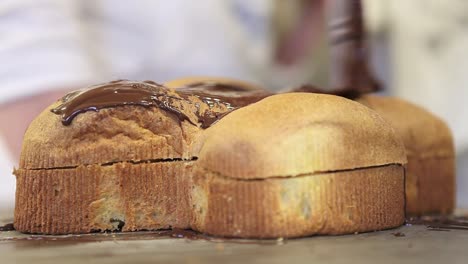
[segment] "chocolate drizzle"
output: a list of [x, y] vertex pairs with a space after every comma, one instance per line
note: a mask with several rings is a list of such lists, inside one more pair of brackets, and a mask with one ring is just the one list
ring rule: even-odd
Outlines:
[[26, 236], [17, 236], [13, 235], [10, 237], [0, 238], [0, 242], [6, 240], [24, 242], [22, 245], [30, 247], [36, 247], [44, 245], [56, 245], [58, 246], [97, 242], [108, 241], [124, 241], [145, 240], [166, 239], [170, 238], [177, 239], [184, 239], [188, 241], [194, 241], [198, 240], [216, 243], [230, 243], [256, 245], [282, 245], [288, 242], [288, 240], [283, 238], [273, 239], [249, 239], [222, 237], [218, 237], [212, 236], [187, 229], [183, 229], [173, 228], [175, 229], [164, 230], [146, 231], [120, 232], [120, 231], [100, 233], [79, 234], [69, 235], [40, 235], [30, 234]]
[[72, 121], [78, 114], [90, 111], [97, 111], [104, 108], [129, 105], [137, 105], [146, 107], [155, 106], [174, 114], [181, 120], [186, 120], [191, 121], [186, 115], [174, 106], [174, 101], [182, 99], [170, 95], [170, 90], [160, 85], [144, 82], [135, 82], [121, 80], [95, 86], [84, 90], [73, 91], [62, 98], [62, 104], [51, 110], [53, 113], [61, 115], [63, 125], [70, 125]]
[[330, 47], [330, 87], [340, 90], [358, 90], [366, 92], [378, 91], [380, 87], [378, 83], [373, 77], [369, 69], [367, 61], [367, 45], [364, 39], [364, 27], [361, 0], [330, 0], [326, 2], [327, 12], [328, 36]]
[[193, 95], [199, 98], [211, 107], [218, 103], [224, 104], [227, 108], [231, 110], [251, 104], [273, 94], [263, 89], [249, 89], [245, 87], [233, 84], [221, 83], [214, 81], [206, 81], [204, 82], [198, 82], [180, 88], [176, 90], [180, 95], [189, 96]]
[[243, 92], [251, 90], [256, 90], [254, 89], [249, 89], [243, 86], [237, 85], [230, 83], [221, 83], [217, 81], [209, 80], [205, 81], [202, 81], [189, 84], [183, 87], [181, 87], [181, 89], [190, 90], [198, 90], [201, 88], [208, 91], [213, 92]]
[[468, 231], [468, 217], [464, 216], [423, 216], [421, 217], [412, 217], [406, 220], [406, 225], [426, 225], [427, 230], [434, 231], [442, 231], [459, 230], [463, 230]]
[[[236, 86], [212, 84], [208, 85], [199, 84], [174, 90], [151, 81], [138, 82], [125, 80], [118, 80], [84, 89], [72, 92], [68, 94], [61, 99], [62, 103], [51, 111], [56, 114], [61, 115], [63, 125], [70, 125], [74, 118], [81, 113], [89, 111], [99, 111], [100, 109], [131, 105], [147, 107], [157, 107], [174, 115], [181, 121], [185, 120], [195, 125], [198, 123], [205, 129], [229, 112], [262, 99], [271, 94], [263, 90], [251, 90]], [[207, 105], [204, 108], [202, 104]]]
[[316, 87], [316, 86], [308, 84], [304, 84], [296, 88], [294, 88], [288, 91], [289, 92], [299, 92], [312, 93], [327, 94], [339, 96], [347, 98], [353, 100], [361, 96], [364, 92], [352, 89], [339, 89], [331, 91], [326, 91], [322, 89]]

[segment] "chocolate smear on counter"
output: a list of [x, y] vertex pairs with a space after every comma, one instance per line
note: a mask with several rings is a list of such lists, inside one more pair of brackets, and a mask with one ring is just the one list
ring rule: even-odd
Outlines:
[[[119, 80], [72, 92], [68, 94], [61, 99], [62, 103], [51, 111], [56, 114], [61, 115], [63, 125], [69, 126], [74, 118], [81, 113], [89, 111], [98, 111], [101, 109], [121, 106], [134, 105], [146, 107], [156, 107], [175, 115], [181, 121], [185, 120], [195, 125], [196, 122], [200, 123], [202, 128], [207, 128], [222, 117], [228, 112], [263, 99], [272, 94], [262, 90], [253, 90], [243, 89], [233, 86], [205, 85], [185, 87], [178, 89], [171, 89], [151, 81], [140, 82], [124, 80]], [[182, 103], [193, 106], [193, 112], [198, 120], [191, 120], [187, 112], [191, 110], [183, 108]], [[197, 98], [207, 105], [208, 109], [202, 110], [199, 103], [191, 99], [192, 96]], [[216, 106], [220, 107], [225, 110], [219, 112], [211, 111]]]
[[230, 243], [241, 244], [264, 245], [281, 245], [285, 244], [289, 241], [283, 238], [271, 239], [248, 239], [236, 238], [216, 237], [201, 233], [188, 229], [176, 229], [149, 231], [115, 232], [94, 233], [65, 235], [42, 235], [32, 234], [21, 236], [0, 238], [0, 241], [15, 241], [24, 247], [38, 247], [43, 245], [54, 246], [54, 245], [59, 246], [107, 241], [121, 241], [144, 240], [166, 239], [170, 238], [179, 239], [183, 239], [187, 241], [196, 241], [198, 240], [216, 243]]
[[468, 217], [464, 216], [423, 216], [419, 217], [412, 217], [406, 220], [406, 225], [425, 225], [428, 230], [433, 231], [440, 231], [463, 230], [468, 230]]
[[9, 223], [7, 224], [3, 225], [5, 226], [0, 226], [0, 231], [13, 231], [15, 230], [14, 225], [13, 223]]
[[394, 236], [397, 237], [403, 237], [407, 236], [403, 233], [401, 232], [398, 232], [394, 233], [390, 233]]

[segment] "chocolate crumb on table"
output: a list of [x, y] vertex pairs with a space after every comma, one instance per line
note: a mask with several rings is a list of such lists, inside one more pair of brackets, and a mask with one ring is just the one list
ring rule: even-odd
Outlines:
[[14, 231], [15, 229], [13, 223], [10, 223], [6, 224], [2, 226], [0, 226], [0, 231]]

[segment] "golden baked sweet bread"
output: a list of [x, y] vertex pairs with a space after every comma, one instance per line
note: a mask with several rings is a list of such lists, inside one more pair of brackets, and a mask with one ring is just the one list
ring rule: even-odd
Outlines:
[[80, 233], [110, 230], [130, 231], [169, 228], [188, 228], [215, 235], [239, 237], [293, 237], [317, 234], [340, 234], [383, 229], [401, 225], [404, 217], [404, 147], [388, 124], [372, 110], [352, 101], [335, 96], [300, 93], [277, 95], [258, 101], [271, 94], [260, 89], [245, 89], [239, 86], [188, 85], [175, 89], [148, 82], [118, 81], [71, 93], [44, 111], [32, 122], [25, 135], [19, 168], [15, 170], [17, 185], [15, 228], [23, 232], [53, 234]]
[[449, 214], [453, 211], [455, 202], [455, 153], [453, 140], [451, 132], [445, 122], [423, 108], [398, 98], [369, 95], [361, 96], [357, 101], [373, 109], [392, 124], [398, 134], [402, 139], [406, 148], [408, 160], [406, 175], [406, 212], [410, 215], [439, 214]]
[[14, 173], [17, 177], [17, 187], [15, 217], [15, 228], [22, 232], [57, 234], [112, 230], [121, 230], [125, 231], [174, 227], [189, 228], [190, 209], [187, 195], [189, 188], [191, 166], [196, 157], [192, 150], [193, 142], [200, 132], [227, 112], [268, 95], [238, 87], [233, 98], [223, 98], [216, 95], [211, 89], [195, 88], [188, 90], [180, 89], [176, 91], [151, 82], [116, 81], [71, 93], [42, 112], [31, 124], [25, 134], [19, 167]]
[[375, 112], [360, 104], [337, 96], [306, 93], [293, 93], [272, 96], [252, 105], [236, 110], [205, 131], [197, 148], [200, 148], [197, 163], [194, 168], [192, 202], [195, 208], [193, 228], [202, 232], [217, 235], [240, 237], [294, 237], [317, 234], [341, 234], [384, 229], [401, 225], [404, 220], [404, 165], [406, 158], [403, 145], [389, 124]]

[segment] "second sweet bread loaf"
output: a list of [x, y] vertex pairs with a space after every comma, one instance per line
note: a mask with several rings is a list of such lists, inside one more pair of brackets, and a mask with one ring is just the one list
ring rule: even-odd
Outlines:
[[136, 82], [120, 80], [72, 92], [43, 111], [30, 125], [24, 137], [19, 168], [14, 172], [17, 177], [17, 188], [15, 214], [15, 229], [25, 232], [55, 234], [82, 233], [94, 231], [117, 230], [126, 231], [175, 227], [188, 229], [190, 218], [188, 190], [191, 179], [191, 169], [197, 154], [192, 149], [193, 142], [204, 129], [231, 110], [265, 96], [257, 93], [253, 96], [245, 89], [237, 90], [235, 98], [226, 97], [204, 88], [173, 90], [150, 81]]
[[294, 237], [318, 234], [341, 234], [377, 230], [398, 226], [404, 222], [404, 165], [406, 161], [404, 147], [389, 124], [375, 112], [360, 104], [337, 96], [306, 93], [295, 93], [272, 96], [249, 106], [234, 111], [206, 130], [196, 145], [200, 149], [197, 163], [194, 169], [192, 199], [194, 210], [193, 228], [209, 234], [237, 237]]

